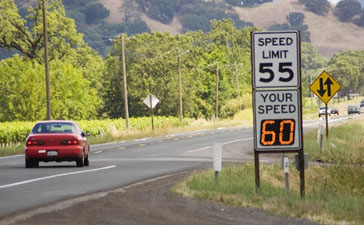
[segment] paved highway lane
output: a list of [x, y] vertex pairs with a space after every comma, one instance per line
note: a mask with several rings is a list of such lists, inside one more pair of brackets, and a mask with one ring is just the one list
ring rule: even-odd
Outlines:
[[64, 163], [40, 163], [40, 168], [24, 169], [24, 156], [0, 157], [0, 217], [19, 211], [33, 208], [53, 202], [103, 190], [113, 189], [150, 178], [181, 171], [205, 168], [211, 166], [210, 147], [216, 141], [224, 144], [224, 149], [230, 149], [233, 145], [238, 150], [241, 145], [252, 146], [251, 128], [229, 128], [210, 131], [200, 131], [168, 136], [160, 138], [148, 138], [132, 141], [97, 145], [91, 146], [90, 167], [76, 168], [74, 162]]
[[[156, 138], [147, 138], [125, 142], [118, 142], [91, 146], [90, 163], [89, 167], [78, 168], [74, 162], [54, 163], [40, 163], [40, 168], [24, 168], [24, 155], [0, 158], [0, 217], [19, 211], [30, 209], [57, 201], [100, 191], [113, 189], [147, 179], [181, 171], [191, 170], [212, 167], [211, 158], [211, 145], [217, 142], [223, 144], [223, 161], [242, 162], [253, 160], [253, 139], [252, 128], [238, 127], [236, 128], [225, 128], [185, 133]], [[320, 121], [306, 121], [304, 127], [306, 129], [317, 128]], [[262, 156], [260, 160], [270, 160]]]

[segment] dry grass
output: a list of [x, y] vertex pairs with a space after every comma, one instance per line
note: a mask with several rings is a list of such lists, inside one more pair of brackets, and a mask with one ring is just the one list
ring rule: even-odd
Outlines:
[[110, 11], [110, 13], [109, 17], [105, 20], [109, 23], [115, 24], [122, 23], [123, 21], [123, 16], [121, 12], [120, 11], [120, 7], [123, 5], [124, 1], [125, 0], [100, 0], [101, 2], [104, 6], [106, 8]]
[[234, 8], [242, 20], [250, 21], [256, 26], [265, 29], [274, 24], [286, 23], [286, 17], [291, 12], [302, 12], [305, 16], [304, 23], [308, 25], [308, 28], [311, 34], [311, 42], [323, 56], [330, 56], [335, 52], [346, 50], [364, 50], [364, 28], [361, 28], [351, 23], [343, 23], [337, 20], [337, 19], [333, 14], [333, 5], [327, 17], [319, 16], [305, 9], [304, 5], [298, 3], [298, 0], [281, 0], [276, 2], [267, 3], [257, 7], [251, 8]]
[[[331, 57], [334, 53], [345, 50], [364, 50], [364, 28], [361, 28], [351, 23], [341, 23], [333, 14], [334, 5], [327, 16], [319, 16], [305, 9], [303, 5], [298, 3], [298, 0], [281, 0], [279, 1], [267, 3], [260, 6], [249, 8], [242, 8], [236, 7], [232, 9], [239, 15], [239, 17], [243, 20], [252, 22], [255, 26], [265, 29], [274, 24], [279, 24], [287, 22], [285, 17], [291, 12], [299, 12], [304, 13], [305, 17], [304, 23], [308, 25], [309, 30], [311, 34], [311, 43], [318, 49], [319, 53], [327, 57]], [[142, 18], [147, 24], [149, 28], [153, 31], [168, 32], [172, 34], [176, 34], [180, 33], [182, 27], [178, 20], [178, 17], [175, 17], [171, 24], [163, 24], [149, 18], [144, 14], [142, 14]], [[122, 23], [122, 15], [119, 8], [123, 4], [124, 0], [101, 0], [105, 7], [110, 10], [110, 15], [106, 22], [113, 23]]]
[[[177, 18], [175, 17], [171, 24], [164, 24], [158, 21], [151, 19], [143, 13], [140, 13], [142, 18], [146, 23], [153, 33], [154, 32], [168, 32], [172, 34], [176, 34], [181, 33], [182, 26], [179, 22]], [[120, 8], [124, 4], [124, 0], [101, 0], [101, 2], [109, 11], [110, 9], [110, 14], [108, 18], [105, 20], [109, 23], [114, 24], [122, 23], [123, 21], [123, 15], [121, 11], [120, 13]]]

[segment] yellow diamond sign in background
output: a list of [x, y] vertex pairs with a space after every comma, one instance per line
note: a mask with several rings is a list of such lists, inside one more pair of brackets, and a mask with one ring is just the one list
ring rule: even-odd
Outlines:
[[328, 103], [333, 96], [338, 92], [341, 87], [341, 85], [332, 77], [325, 71], [323, 71], [319, 76], [310, 86], [310, 90], [320, 98], [323, 102]]

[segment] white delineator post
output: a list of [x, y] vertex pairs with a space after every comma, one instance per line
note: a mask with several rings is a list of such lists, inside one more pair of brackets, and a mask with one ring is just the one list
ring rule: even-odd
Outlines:
[[213, 166], [215, 173], [215, 182], [218, 183], [218, 177], [220, 170], [221, 172], [222, 164], [222, 144], [220, 143], [214, 143], [213, 146]]

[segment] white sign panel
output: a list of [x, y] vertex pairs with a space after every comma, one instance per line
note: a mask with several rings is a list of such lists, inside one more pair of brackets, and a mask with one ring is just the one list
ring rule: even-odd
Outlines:
[[254, 96], [254, 123], [255, 133], [254, 131], [255, 139], [255, 150], [299, 150], [301, 147], [301, 128], [300, 97], [299, 90], [293, 89], [287, 90], [254, 90], [253, 94]]
[[252, 35], [252, 56], [253, 78], [253, 88], [294, 87], [298, 88], [300, 85], [300, 62], [299, 58], [300, 48], [299, 34], [298, 31], [289, 31], [283, 32], [254, 32]]
[[145, 100], [142, 102], [150, 108], [153, 108], [158, 104], [159, 100], [157, 97], [150, 93], [145, 99]]
[[289, 173], [289, 160], [288, 156], [284, 156], [283, 159], [283, 163], [284, 173]]
[[214, 171], [221, 171], [222, 163], [222, 144], [220, 143], [214, 143], [213, 146], [213, 165]]

